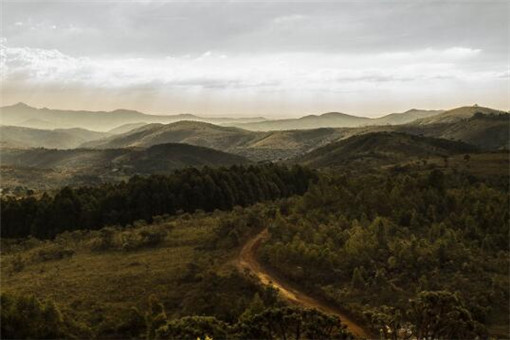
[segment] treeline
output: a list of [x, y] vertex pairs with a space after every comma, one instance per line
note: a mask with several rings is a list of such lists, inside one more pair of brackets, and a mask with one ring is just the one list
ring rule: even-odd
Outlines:
[[[117, 333], [114, 338], [144, 339], [148, 340], [157, 339], [294, 339], [352, 339], [352, 336], [338, 318], [324, 314], [316, 310], [303, 309], [296, 307], [286, 307], [275, 305], [267, 307], [257, 294], [256, 298], [247, 310], [236, 322], [228, 323], [213, 316], [190, 316], [174, 319], [168, 318], [164, 307], [155, 296], [150, 296], [148, 312], [143, 313], [133, 306], [123, 322], [116, 330], [122, 334], [119, 338]], [[75, 321], [66, 314], [61, 312], [53, 301], [41, 301], [33, 296], [17, 295], [2, 293], [0, 298], [2, 303], [1, 326], [1, 331], [3, 338], [12, 339], [30, 339], [95, 338], [94, 332], [86, 326]]]
[[236, 166], [214, 169], [205, 167], [201, 170], [191, 168], [177, 171], [168, 176], [156, 175], [145, 177], [135, 176], [127, 182], [112, 184], [105, 184], [97, 187], [63, 188], [52, 197], [46, 194], [39, 199], [31, 197], [21, 199], [9, 198], [1, 200], [1, 237], [12, 238], [25, 237], [31, 235], [38, 238], [50, 238], [62, 232], [80, 229], [98, 229], [107, 225], [126, 225], [137, 220], [145, 220], [151, 222], [153, 216], [183, 212], [192, 212], [196, 210], [212, 211], [216, 209], [227, 210], [235, 206], [246, 206], [257, 202], [287, 197], [306, 192], [310, 181], [316, 178], [315, 173], [299, 166], [287, 167], [270, 164], [255, 166]]
[[507, 120], [510, 118], [510, 114], [506, 112], [502, 112], [497, 114], [495, 113], [485, 114], [482, 112], [478, 111], [470, 118], [471, 120], [478, 119], [498, 120]]
[[262, 259], [281, 274], [329, 300], [340, 304], [359, 316], [364, 315], [376, 331], [388, 332], [381, 336], [391, 338], [393, 334], [410, 332], [418, 338], [464, 338], [487, 337], [487, 326], [505, 314], [508, 319], [509, 279], [508, 243], [509, 225], [509, 205], [508, 186], [497, 186], [460, 173], [449, 174], [434, 170], [430, 172], [384, 173], [356, 177], [338, 176], [323, 179], [303, 196], [295, 198], [293, 203], [284, 208], [270, 229], [271, 239], [261, 249]]

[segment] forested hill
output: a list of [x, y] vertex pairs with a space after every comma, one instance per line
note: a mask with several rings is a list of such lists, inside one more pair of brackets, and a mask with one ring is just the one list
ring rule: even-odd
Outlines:
[[509, 294], [509, 270], [508, 253], [509, 213], [508, 176], [499, 185], [462, 172], [444, 172], [434, 168], [432, 171], [412, 171], [400, 173], [383, 172], [373, 175], [347, 176], [341, 173], [325, 176], [304, 195], [296, 198], [268, 229], [272, 237], [259, 249], [260, 258], [281, 276], [338, 305], [365, 320], [384, 339], [394, 339], [393, 335], [404, 329], [410, 332], [408, 338], [427, 339], [463, 339], [488, 338], [488, 331], [496, 338], [508, 338]]
[[461, 142], [394, 132], [374, 132], [355, 136], [336, 142], [331, 143], [327, 145], [295, 159], [296, 162], [315, 167], [325, 167], [347, 165], [378, 165], [389, 164], [406, 160], [425, 158], [432, 156], [446, 156], [454, 154], [474, 152], [477, 150], [474, 146]]
[[207, 167], [199, 170], [193, 168], [175, 171], [171, 176], [132, 177], [129, 181], [116, 184], [107, 184], [95, 187], [63, 188], [53, 198], [46, 194], [40, 200], [33, 197], [21, 199], [8, 198], [1, 201], [1, 236], [6, 238], [33, 236], [40, 238], [50, 238], [62, 232], [80, 229], [98, 229], [107, 225], [125, 225], [141, 219], [151, 222], [154, 215], [173, 214], [180, 212], [193, 212], [198, 209], [211, 212], [216, 209], [227, 210], [237, 205], [246, 206], [257, 202], [276, 199], [306, 192], [309, 183], [317, 177], [312, 171], [296, 166], [290, 168], [268, 164], [257, 166], [233, 166], [229, 168], [212, 169]]
[[131, 148], [98, 150], [88, 149], [59, 150], [51, 149], [2, 149], [2, 165], [42, 169], [53, 169], [85, 175], [102, 175], [110, 173], [115, 170], [133, 174], [150, 174], [166, 172], [179, 168], [190, 166], [200, 167], [205, 165], [212, 166], [226, 166], [250, 163], [247, 159], [243, 157], [204, 147], [175, 143], [160, 144], [147, 148]]

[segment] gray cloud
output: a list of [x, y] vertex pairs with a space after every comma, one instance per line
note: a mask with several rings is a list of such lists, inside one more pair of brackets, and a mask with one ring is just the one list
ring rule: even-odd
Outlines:
[[[265, 110], [272, 105], [285, 114], [299, 114], [306, 110], [341, 110], [345, 107], [371, 113], [400, 110], [416, 106], [418, 101], [429, 107], [451, 106], [461, 103], [479, 102], [508, 109], [508, 99], [502, 96], [509, 82], [510, 3], [506, 1], [427, 1], [405, 2], [401, 1], [321, 2], [182, 2], [142, 1], [138, 2], [62, 1], [4, 1], [2, 5], [2, 36], [5, 40], [2, 55], [2, 65], [5, 69], [6, 100], [23, 100], [20, 96], [28, 91], [40, 91], [33, 97], [47, 105], [59, 103], [59, 88], [66, 86], [66, 96], [73, 92], [77, 98], [106, 89], [115, 92], [115, 100], [121, 100], [122, 93], [137, 98], [149, 93], [158, 93], [157, 107], [151, 107], [148, 98], [143, 101], [148, 110], [161, 111], [166, 105], [173, 111], [205, 110], [217, 114], [227, 110], [252, 111], [254, 103], [265, 102], [269, 91], [272, 99], [260, 107]], [[97, 95], [97, 105], [126, 106]], [[340, 95], [358, 93], [361, 97]], [[87, 105], [85, 101], [75, 105]]]
[[192, 3], [149, 2], [140, 3], [96, 2], [63, 3], [59, 2], [22, 3], [8, 2], [4, 4], [3, 33], [11, 45], [36, 47], [49, 49], [54, 48], [71, 55], [119, 54], [144, 55], [162, 54], [167, 55], [178, 55], [216, 50], [230, 52], [310, 51], [375, 52], [429, 48], [443, 49], [453, 46], [462, 46], [481, 49], [502, 55], [508, 52], [510, 3], [506, 2], [403, 2], [271, 3], [206, 2]]

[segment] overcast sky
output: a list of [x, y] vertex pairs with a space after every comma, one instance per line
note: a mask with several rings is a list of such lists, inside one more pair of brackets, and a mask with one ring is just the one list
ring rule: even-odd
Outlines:
[[416, 1], [258, 2], [64, 1], [1, 1], [1, 29], [2, 105], [8, 105], [20, 101], [39, 107], [103, 110], [126, 108], [162, 114], [193, 113], [208, 116], [250, 116], [283, 117], [335, 111], [367, 116], [377, 116], [413, 108], [446, 109], [458, 106], [477, 104], [506, 110], [510, 109], [510, 1]]

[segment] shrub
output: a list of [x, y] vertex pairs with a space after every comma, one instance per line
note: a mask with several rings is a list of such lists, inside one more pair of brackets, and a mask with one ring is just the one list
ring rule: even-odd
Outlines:
[[91, 249], [95, 251], [103, 251], [110, 250], [114, 248], [115, 248], [115, 228], [113, 227], [105, 227], [99, 231], [99, 236], [93, 239], [92, 242]]
[[90, 336], [90, 330], [79, 325], [71, 319], [64, 316], [54, 302], [49, 300], [45, 301], [41, 301], [32, 295], [28, 296], [24, 295], [14, 295], [6, 293], [2, 293], [0, 297], [1, 317], [1, 334], [3, 339], [25, 339], [29, 338], [38, 339], [73, 338], [77, 337], [81, 338]]
[[227, 324], [213, 317], [207, 316], [192, 316], [170, 321], [156, 330], [156, 339], [205, 339], [209, 338], [216, 339], [225, 339], [229, 328]]
[[58, 260], [72, 257], [75, 253], [75, 251], [71, 249], [65, 248], [61, 246], [57, 245], [52, 245], [38, 250], [37, 254], [37, 258], [41, 261], [45, 261]]
[[138, 232], [141, 239], [141, 242], [142, 246], [146, 246], [153, 247], [161, 243], [165, 240], [167, 233], [165, 230], [154, 230], [144, 229]]

